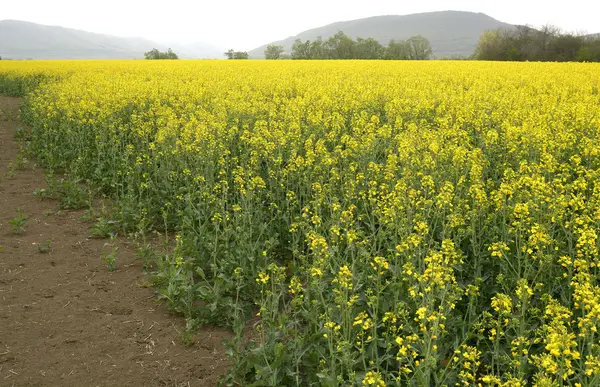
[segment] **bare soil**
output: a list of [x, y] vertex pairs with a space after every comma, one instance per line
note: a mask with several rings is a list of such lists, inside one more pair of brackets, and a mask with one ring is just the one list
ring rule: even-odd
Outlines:
[[[0, 97], [0, 386], [214, 386], [228, 367], [222, 341], [232, 336], [228, 331], [208, 327], [195, 334], [193, 346], [185, 347], [180, 338], [185, 325], [180, 317], [172, 315], [156, 298], [154, 290], [146, 286], [147, 279], [136, 259], [134, 244], [124, 239], [118, 240], [117, 270], [110, 273], [101, 258], [106, 240], [89, 239], [89, 225], [80, 220], [83, 213], [59, 211], [57, 202], [37, 198], [31, 194], [35, 189], [46, 187], [43, 170], [32, 166], [9, 173], [9, 164], [17, 158], [19, 148], [14, 139], [19, 123], [17, 119], [20, 99]], [[15, 234], [8, 222], [17, 215], [16, 209], [21, 209], [28, 217], [24, 232]], [[51, 240], [51, 252], [40, 253], [36, 244]]]

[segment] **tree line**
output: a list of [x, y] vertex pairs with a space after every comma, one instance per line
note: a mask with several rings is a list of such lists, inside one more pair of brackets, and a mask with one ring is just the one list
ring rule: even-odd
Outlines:
[[497, 61], [556, 61], [560, 62], [571, 61], [583, 61], [596, 62], [600, 61], [600, 37], [585, 36], [561, 31], [560, 28], [550, 25], [537, 29], [527, 26], [518, 26], [513, 29], [500, 29], [486, 32], [480, 39], [474, 55], [474, 59]]
[[[480, 39], [475, 52], [469, 59], [497, 61], [557, 61], [561, 62], [572, 61], [600, 62], [600, 35], [591, 36], [562, 32], [558, 27], [547, 25], [539, 29], [521, 25], [510, 29], [499, 29], [485, 32]], [[296, 39], [292, 46], [291, 53], [286, 53], [282, 45], [268, 45], [264, 52], [265, 58], [269, 60], [284, 59], [309, 60], [313, 59], [326, 60], [349, 59], [392, 60], [426, 60], [432, 58], [432, 49], [429, 40], [421, 35], [413, 36], [406, 40], [391, 40], [386, 47], [373, 38], [363, 38], [359, 37], [355, 40], [339, 30], [336, 34], [325, 40], [320, 37], [312, 41]], [[178, 59], [177, 55], [170, 49], [165, 53], [155, 49], [144, 54], [146, 59]], [[249, 59], [249, 52], [230, 49], [224, 54], [229, 59]]]
[[432, 51], [430, 43], [425, 37], [418, 35], [405, 40], [391, 40], [386, 47], [373, 38], [363, 38], [359, 37], [355, 40], [350, 37], [340, 30], [339, 32], [325, 41], [320, 37], [312, 41], [308, 40], [304, 41], [297, 39], [293, 44], [290, 56], [285, 55], [283, 46], [269, 45], [264, 52], [266, 59], [299, 59], [303, 60], [318, 59], [327, 59], [331, 60], [340, 59], [369, 59], [374, 60], [378, 59], [401, 60], [422, 60], [431, 59]]

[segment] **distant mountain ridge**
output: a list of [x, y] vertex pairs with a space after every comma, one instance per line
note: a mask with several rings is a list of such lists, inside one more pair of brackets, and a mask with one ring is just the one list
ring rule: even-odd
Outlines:
[[[158, 43], [147, 39], [120, 37], [55, 26], [49, 26], [17, 20], [0, 20], [0, 57], [7, 59], [142, 59], [144, 53], [154, 48], [163, 51], [170, 47], [183, 59], [200, 58], [223, 58], [223, 49], [214, 47], [205, 43], [171, 44]], [[442, 11], [398, 16], [378, 16], [334, 23], [305, 31], [299, 34], [270, 44], [282, 45], [287, 53], [291, 52], [292, 43], [297, 39], [314, 41], [319, 35], [325, 40], [341, 30], [351, 37], [376, 38], [382, 45], [387, 45], [391, 39], [403, 40], [415, 35], [423, 35], [431, 42], [434, 56], [438, 58], [447, 57], [467, 57], [472, 55], [481, 36], [485, 31], [500, 28], [514, 28], [515, 26], [497, 20], [485, 14], [459, 11]], [[266, 44], [249, 52], [251, 59], [264, 58]], [[590, 34], [585, 37], [600, 37], [600, 34]]]
[[[485, 31], [501, 28], [514, 28], [514, 26], [497, 20], [485, 14], [459, 11], [442, 11], [407, 15], [398, 15], [378, 16], [334, 23], [305, 31], [293, 36], [268, 44], [282, 45], [286, 53], [290, 53], [293, 44], [296, 39], [313, 41], [319, 37], [326, 39], [341, 31], [354, 39], [358, 37], [367, 38], [374, 38], [384, 45], [388, 44], [390, 40], [405, 40], [414, 35], [422, 35], [430, 41], [435, 57], [468, 56], [472, 55], [481, 36]], [[249, 52], [251, 58], [264, 58], [264, 51], [268, 43]]]
[[[139, 59], [144, 57], [143, 53], [155, 48], [166, 51], [166, 45], [141, 38], [127, 38], [95, 33], [56, 26], [48, 26], [29, 22], [14, 20], [0, 20], [0, 57], [10, 59]], [[175, 45], [169, 46], [182, 58], [220, 58], [223, 54], [220, 50], [205, 44], [197, 43], [198, 44]]]

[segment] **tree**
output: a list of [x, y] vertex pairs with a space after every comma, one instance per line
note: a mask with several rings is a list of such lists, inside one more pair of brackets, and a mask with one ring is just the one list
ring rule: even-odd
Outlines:
[[169, 48], [166, 54], [166, 58], [164, 59], [168, 59], [175, 60], [179, 59], [177, 55]]
[[329, 55], [324, 43], [322, 37], [319, 36], [317, 39], [310, 43], [309, 51], [309, 55], [311, 59], [328, 59]]
[[409, 48], [407, 42], [401, 40], [399, 41], [391, 40], [388, 45], [388, 46], [385, 50], [384, 59], [391, 60], [405, 60], [409, 59]]
[[247, 52], [243, 51], [235, 51], [231, 49], [224, 53], [224, 55], [230, 60], [242, 60], [249, 59], [249, 55]]
[[226, 59], [230, 60], [234, 58], [235, 51], [232, 49], [231, 49], [224, 53], [224, 55], [228, 58]]
[[283, 46], [277, 45], [268, 45], [264, 52], [265, 56], [266, 59], [271, 60], [275, 60], [280, 59], [283, 53], [284, 53], [284, 49]]
[[311, 54], [311, 44], [310, 39], [303, 43], [300, 39], [296, 39], [292, 47], [292, 54], [291, 52], [292, 59], [302, 60], [305, 59], [312, 59]]
[[585, 40], [583, 36], [568, 34], [562, 34], [553, 39], [549, 44], [549, 51], [551, 56], [557, 61], [571, 61], [576, 60], [578, 54], [585, 44]]
[[594, 48], [596, 39], [589, 39], [577, 34], [563, 32], [558, 28], [551, 25], [546, 25], [538, 29], [528, 26], [520, 26], [507, 30], [500, 29], [493, 31], [489, 31], [483, 34], [477, 46], [474, 57], [480, 60], [523, 61], [594, 61], [592, 52], [596, 52]]
[[162, 52], [155, 48], [154, 47], [151, 51], [144, 53], [144, 55], [145, 59], [150, 60], [177, 60], [178, 56], [169, 48], [167, 52]]
[[354, 54], [356, 42], [342, 32], [342, 31], [338, 31], [335, 35], [331, 37], [325, 42], [325, 46], [329, 54], [329, 59], [353, 59], [355, 58]]
[[584, 46], [580, 49], [576, 57], [576, 61], [587, 62], [600, 62], [600, 36], [594, 38], [592, 37], [586, 38], [584, 42]]
[[355, 46], [355, 59], [383, 59], [385, 52], [385, 48], [376, 40], [372, 38], [363, 39], [363, 38], [358, 37]]
[[532, 56], [531, 60], [532, 59], [540, 61], [547, 61], [554, 57], [553, 53], [551, 51], [551, 46], [553, 42], [557, 37], [561, 35], [561, 30], [557, 27], [549, 24], [545, 24], [537, 33], [532, 33], [533, 37], [537, 40], [533, 46], [537, 48], [536, 56]]
[[491, 60], [489, 61], [505, 60], [508, 53], [508, 48], [506, 44], [506, 39], [502, 35], [502, 30], [496, 30], [494, 31], [486, 31], [481, 37], [475, 51], [475, 58], [482, 60]]
[[416, 60], [426, 60], [431, 58], [432, 53], [432, 49], [429, 41], [424, 37], [420, 35], [411, 37], [407, 40], [409, 56], [409, 59]]
[[160, 53], [158, 49], [154, 48], [150, 51], [145, 53], [144, 54], [145, 59], [150, 60], [155, 60], [160, 59]]

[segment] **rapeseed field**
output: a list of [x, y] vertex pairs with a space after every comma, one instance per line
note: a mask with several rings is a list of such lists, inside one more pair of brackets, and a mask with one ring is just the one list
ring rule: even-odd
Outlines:
[[600, 386], [600, 104], [600, 67], [596, 64], [455, 62], [449, 61], [233, 61], [46, 61], [1, 61], [0, 93], [25, 96], [20, 118], [31, 127], [29, 148], [46, 169], [87, 184], [115, 200], [120, 228], [137, 236], [156, 229], [173, 238], [172, 249], [155, 260], [154, 282], [172, 309], [185, 315], [190, 331], [208, 322], [230, 325], [237, 337], [228, 345], [232, 368], [224, 384], [250, 386], [496, 386], [509, 387]]

